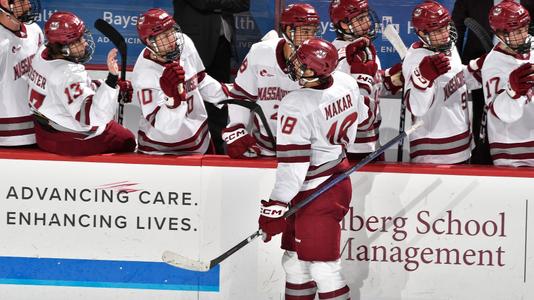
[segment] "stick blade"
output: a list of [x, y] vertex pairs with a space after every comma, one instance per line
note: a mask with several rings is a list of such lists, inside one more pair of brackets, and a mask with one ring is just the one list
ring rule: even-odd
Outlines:
[[170, 265], [184, 269], [193, 271], [206, 272], [210, 270], [210, 263], [202, 262], [203, 261], [194, 260], [178, 254], [171, 251], [165, 251], [162, 256], [162, 260], [166, 263]]

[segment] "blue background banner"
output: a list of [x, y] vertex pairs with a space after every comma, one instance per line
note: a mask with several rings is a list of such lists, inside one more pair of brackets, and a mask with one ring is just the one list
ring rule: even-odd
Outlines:
[[[172, 1], [164, 0], [149, 1], [145, 0], [117, 0], [113, 1], [101, 0], [80, 1], [76, 0], [48, 0], [42, 2], [42, 9], [38, 24], [43, 28], [45, 23], [54, 11], [72, 11], [81, 18], [92, 33], [96, 44], [96, 49], [92, 60], [88, 63], [89, 65], [105, 67], [107, 54], [109, 50], [113, 48], [113, 44], [94, 28], [93, 24], [98, 18], [102, 18], [115, 27], [124, 37], [128, 46], [128, 55], [127, 59], [128, 65], [132, 67], [144, 46], [137, 36], [136, 25], [139, 14], [153, 7], [160, 7], [173, 15]], [[250, 12], [236, 15], [236, 50], [238, 62], [246, 55], [251, 44], [259, 40], [263, 34], [273, 28], [274, 20], [274, 1], [251, 1], [251, 7]]]
[[[410, 21], [412, 11], [415, 6], [423, 0], [416, 1], [410, 0], [372, 0], [369, 5], [376, 13], [382, 29], [389, 24], [393, 24], [397, 28], [400, 35], [406, 46], [409, 47], [417, 38]], [[321, 23], [321, 33], [323, 38], [330, 41], [335, 40], [335, 34], [329, 15], [329, 10], [330, 0], [308, 0], [304, 1], [294, 0], [287, 0], [285, 4], [300, 3], [308, 3], [314, 6], [320, 15]], [[381, 61], [383, 68], [387, 68], [400, 61], [400, 59], [393, 47], [388, 40], [379, 33], [374, 43]], [[454, 0], [438, 1], [448, 8], [451, 13], [454, 4]]]
[[[96, 51], [90, 65], [105, 66], [107, 52], [114, 46], [101, 33], [94, 29], [93, 24], [96, 19], [101, 18], [112, 24], [125, 38], [128, 45], [128, 65], [132, 67], [144, 46], [137, 37], [136, 26], [138, 15], [142, 12], [153, 7], [160, 7], [173, 14], [172, 2], [167, 0], [156, 0], [152, 1], [140, 0], [92, 0], [88, 1], [70, 0], [49, 0], [42, 3], [42, 11], [39, 23], [42, 27], [45, 22], [54, 11], [61, 10], [72, 11], [82, 18], [93, 34], [96, 45]], [[264, 34], [275, 27], [275, 1], [251, 1], [250, 12], [236, 15], [236, 36], [235, 51], [237, 55], [234, 61], [234, 66], [239, 65], [253, 43], [257, 42]], [[377, 14], [382, 28], [388, 24], [393, 24], [397, 27], [404, 42], [408, 46], [417, 39], [410, 24], [410, 17], [414, 6], [421, 1], [405, 0], [373, 0], [371, 5]], [[335, 36], [328, 12], [330, 0], [286, 0], [286, 4], [305, 2], [315, 6], [321, 16], [321, 35], [328, 40], [333, 40]], [[399, 57], [389, 42], [379, 34], [375, 41], [375, 45], [380, 56], [383, 67], [388, 67], [399, 61]], [[451, 10], [455, 0], [443, 0], [442, 3]]]

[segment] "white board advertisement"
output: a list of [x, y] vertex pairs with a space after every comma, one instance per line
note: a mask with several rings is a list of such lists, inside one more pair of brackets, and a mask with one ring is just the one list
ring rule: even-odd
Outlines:
[[[285, 279], [280, 261], [282, 253], [279, 236], [270, 242], [254, 241], [208, 272], [194, 272], [168, 266], [160, 260], [163, 250], [172, 250], [188, 257], [209, 260], [230, 248], [257, 229], [259, 200], [268, 198], [274, 182], [275, 169], [255, 167], [192, 166], [149, 164], [106, 163], [0, 159], [0, 168], [11, 171], [0, 181], [0, 296], [4, 299], [283, 299]], [[353, 191], [352, 206], [342, 223], [342, 258], [345, 278], [351, 289], [352, 299], [527, 299], [534, 295], [533, 226], [532, 216], [534, 188], [529, 178], [511, 177], [469, 176], [366, 171], [352, 175]]]

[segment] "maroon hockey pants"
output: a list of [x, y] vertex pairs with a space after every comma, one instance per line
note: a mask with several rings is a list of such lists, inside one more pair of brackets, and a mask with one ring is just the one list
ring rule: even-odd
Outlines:
[[[306, 206], [301, 209], [288, 219], [288, 225], [286, 230], [282, 236], [282, 249], [296, 251], [300, 260], [307, 261], [333, 261], [339, 259], [340, 255], [340, 237], [341, 233], [340, 222], [348, 211], [352, 194], [352, 188], [350, 178], [347, 178], [334, 186]], [[321, 184], [317, 189], [301, 192], [290, 203], [295, 204], [304, 199], [314, 191], [322, 186]]]
[[135, 151], [136, 144], [135, 137], [132, 132], [120, 125], [114, 121], [110, 121], [106, 126], [106, 128], [102, 134], [89, 139], [84, 139], [83, 135], [74, 133], [58, 131], [50, 128], [47, 128], [35, 121], [35, 129], [37, 144], [43, 150], [62, 155], [90, 155], [106, 153], [123, 152], [131, 152]]

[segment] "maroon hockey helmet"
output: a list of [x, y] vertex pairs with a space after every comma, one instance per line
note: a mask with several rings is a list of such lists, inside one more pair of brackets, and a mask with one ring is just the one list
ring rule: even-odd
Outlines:
[[79, 17], [74, 14], [70, 12], [55, 12], [48, 20], [45, 24], [44, 29], [44, 33], [48, 43], [55, 44], [64, 45], [68, 45], [78, 40], [85, 34], [86, 30], [85, 24]]
[[[444, 52], [448, 53], [454, 45], [458, 37], [456, 29], [451, 21], [451, 18], [448, 10], [444, 6], [437, 2], [432, 0], [427, 0], [422, 3], [417, 5], [413, 11], [411, 20], [418, 36], [425, 45], [426, 47], [435, 51]], [[448, 33], [447, 40], [438, 44], [431, 41], [435, 38], [443, 28], [448, 29]]]
[[512, 0], [505, 0], [491, 8], [488, 17], [490, 26], [494, 32], [510, 32], [523, 27], [529, 25], [530, 21], [530, 16], [528, 11], [524, 7]]
[[[336, 69], [338, 61], [338, 50], [329, 42], [320, 38], [313, 38], [303, 42], [290, 60], [289, 66], [290, 76], [294, 81], [303, 79], [306, 81], [314, 81], [318, 79], [327, 78]], [[308, 77], [303, 75], [308, 68], [314, 71], [314, 75]]]
[[[95, 49], [95, 45], [91, 33], [87, 30], [83, 21], [76, 15], [70, 12], [54, 12], [44, 26], [44, 32], [47, 43], [47, 47], [60, 54], [66, 59], [78, 63], [83, 63], [88, 61], [91, 59]], [[71, 53], [70, 44], [80, 41], [82, 37], [85, 42], [85, 50], [82, 56], [75, 56]]]
[[287, 6], [282, 13], [280, 17], [280, 24], [283, 30], [288, 26], [293, 28], [299, 26], [319, 26], [319, 17], [315, 9], [312, 5], [303, 3], [298, 3], [296, 4], [291, 4]]
[[[137, 30], [139, 37], [143, 43], [157, 54], [169, 60], [174, 60], [180, 56], [183, 46], [183, 40], [182, 31], [173, 18], [164, 10], [160, 8], [152, 8], [140, 15], [137, 24]], [[177, 44], [174, 50], [164, 54], [158, 47], [156, 43], [156, 36], [171, 29], [175, 29], [176, 43]]]
[[429, 33], [436, 30], [449, 25], [451, 21], [451, 18], [448, 10], [444, 6], [437, 2], [432, 0], [428, 0], [416, 6], [412, 13], [412, 23], [416, 30], [421, 31], [425, 33]]

